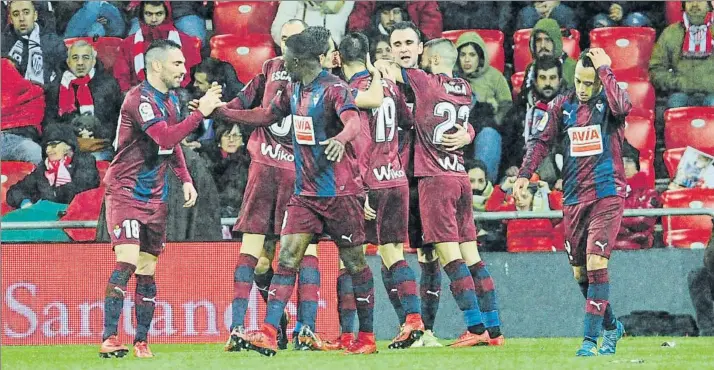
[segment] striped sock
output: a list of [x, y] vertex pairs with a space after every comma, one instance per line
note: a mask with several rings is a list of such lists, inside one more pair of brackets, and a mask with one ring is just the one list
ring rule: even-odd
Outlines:
[[478, 305], [473, 279], [467, 267], [462, 259], [457, 259], [444, 266], [444, 270], [451, 281], [450, 288], [459, 308], [464, 314], [466, 325], [472, 333], [475, 327], [480, 327], [478, 329], [482, 333], [483, 324], [481, 312]]
[[354, 295], [351, 276], [346, 269], [340, 269], [337, 281], [338, 311], [341, 333], [353, 333], [354, 329], [354, 322], [356, 314], [356, 303]]
[[286, 306], [292, 295], [295, 286], [297, 270], [278, 264], [278, 268], [273, 277], [272, 282], [269, 288], [269, 298], [267, 306], [267, 311], [264, 323], [270, 325], [277, 331], [280, 327], [280, 321]]
[[608, 305], [609, 291], [609, 281], [607, 268], [587, 272], [589, 284], [586, 301], [586, 312], [584, 322], [584, 338], [596, 343], [601, 330], [606, 309]]
[[306, 255], [302, 260], [298, 274], [298, 309], [297, 318], [304, 326], [308, 326], [312, 331], [316, 331], [316, 319], [318, 307], [320, 281], [319, 262], [317, 256]]
[[231, 329], [244, 325], [244, 319], [247, 311], [250, 294], [253, 284], [255, 267], [257, 264], [258, 259], [252, 255], [246, 254], [240, 254], [234, 273], [234, 298], [232, 302], [232, 318]]
[[390, 270], [392, 277], [392, 281], [398, 292], [399, 298], [405, 314], [421, 314], [419, 298], [417, 294], [417, 290], [416, 279], [414, 271], [410, 268], [405, 260], [400, 260], [392, 265], [389, 270]]
[[500, 323], [498, 311], [498, 304], [493, 280], [483, 261], [479, 262], [469, 267], [470, 272], [474, 282], [479, 307], [482, 312], [482, 316], [485, 326], [496, 336], [495, 334], [500, 334]]
[[[603, 321], [603, 328], [606, 330], [612, 330], [616, 329], [616, 318], [613, 311], [611, 304], [608, 304], [605, 313]], [[589, 283], [586, 281], [582, 283], [578, 283], [582, 294], [585, 299], [587, 299], [587, 294], [589, 286]]]
[[439, 305], [441, 286], [441, 273], [438, 260], [424, 263], [419, 263], [421, 268], [420, 289], [422, 318], [427, 330], [433, 330], [435, 320]]
[[127, 290], [127, 284], [130, 278], [134, 273], [137, 266], [122, 262], [117, 262], [114, 270], [110, 276], [105, 292], [104, 313], [104, 322], [103, 341], [109, 337], [118, 333], [118, 323], [121, 312], [123, 308], [124, 301]]
[[400, 299], [398, 291], [392, 279], [392, 274], [388, 268], [382, 264], [381, 269], [381, 274], [383, 283], [389, 299], [397, 315], [400, 324], [405, 323], [406, 315]]
[[156, 303], [155, 299], [157, 291], [154, 276], [150, 275], [136, 275], [135, 308], [135, 313], [137, 326], [134, 343], [141, 341], [147, 341], [148, 334], [153, 318]]
[[368, 265], [362, 271], [352, 274], [351, 273], [354, 294], [356, 305], [357, 314], [359, 321], [359, 331], [365, 333], [373, 333], [373, 315], [375, 299], [374, 294], [374, 284], [372, 272]]

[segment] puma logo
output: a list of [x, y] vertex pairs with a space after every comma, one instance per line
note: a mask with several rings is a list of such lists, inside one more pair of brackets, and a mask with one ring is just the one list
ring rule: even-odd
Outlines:
[[269, 286], [262, 287], [257, 285], [256, 284], [256, 288], [260, 291], [269, 292]]
[[157, 303], [155, 299], [156, 298], [148, 298], [144, 297], [143, 296], [142, 301], [147, 302], [151, 302], [155, 304], [156, 305]]
[[426, 290], [426, 294], [428, 295], [432, 295], [438, 298], [439, 296], [440, 291], [434, 291]]
[[598, 303], [594, 301], [590, 300], [589, 303], [590, 304], [594, 306], [599, 311], [601, 311], [601, 307], [603, 303], [603, 302]]
[[395, 288], [394, 288], [389, 291], [391, 292], [397, 292], [399, 291]]
[[126, 296], [126, 291], [125, 291], [118, 287], [114, 287], [115, 290], [120, 292], [123, 295], [121, 296]]
[[567, 116], [567, 120], [570, 120], [572, 112], [565, 110], [563, 110], [563, 115]]
[[601, 248], [601, 249], [604, 253], [606, 247], [608, 243], [607, 242], [603, 243], [599, 241], [595, 241], [595, 245]]
[[364, 302], [369, 304], [370, 302], [369, 298], [370, 300], [371, 295], [369, 295], [365, 298], [359, 298], [361, 297], [356, 298], [356, 301], [360, 302]]
[[276, 289], [272, 289], [274, 290], [268, 290], [268, 296], [276, 296]]
[[342, 234], [341, 239], [347, 240], [348, 242], [352, 243], [352, 238], [353, 234], [351, 234], [348, 236], [343, 235]]

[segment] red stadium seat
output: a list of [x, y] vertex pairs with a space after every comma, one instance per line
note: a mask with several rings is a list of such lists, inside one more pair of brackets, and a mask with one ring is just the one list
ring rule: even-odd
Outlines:
[[[661, 195], [663, 208], [714, 208], [714, 189], [683, 189], [666, 191]], [[701, 216], [680, 216], [664, 217], [661, 219], [666, 243], [669, 237], [668, 233], [678, 230], [704, 230], [710, 234], [712, 229], [711, 217], [706, 214]]]
[[212, 37], [210, 42], [211, 48], [211, 56], [229, 63], [233, 65], [240, 80], [246, 82], [250, 80], [256, 75], [260, 73], [264, 62], [276, 56], [272, 38], [268, 35], [252, 35], [248, 37], [233, 35], [220, 35]]
[[596, 28], [590, 32], [591, 48], [603, 48], [612, 60], [612, 68], [618, 75], [621, 80], [642, 79], [649, 79], [649, 75], [648, 71], [650, 59], [655, 41], [656, 34], [654, 29], [646, 27], [608, 27], [604, 28]]
[[85, 41], [94, 46], [97, 53], [97, 57], [102, 63], [107, 71], [111, 72], [114, 64], [120, 52], [119, 48], [123, 39], [116, 37], [100, 37], [95, 41], [90, 37], [78, 37], [76, 38], [70, 38], [63, 40], [68, 49], [74, 42], [81, 40]]
[[[65, 215], [59, 220], [64, 221], [97, 221], [100, 216], [101, 208], [105, 189], [100, 187], [77, 194], [68, 207]], [[78, 228], [76, 229], [66, 229], [64, 230], [73, 241], [94, 241], [96, 238], [96, 229], [88, 228]]]
[[663, 232], [663, 237], [665, 245], [679, 248], [698, 249], [706, 248], [711, 236], [711, 230], [707, 229], [684, 229], [680, 230], [674, 230], [664, 233]]
[[[532, 58], [530, 47], [530, 36], [533, 29], [522, 29], [515, 32], [513, 37], [514, 43], [514, 67], [516, 72], [524, 71], [531, 62]], [[570, 36], [562, 36], [563, 46], [563, 51], [567, 53], [573, 59], [577, 60], [581, 51], [579, 45], [580, 39], [580, 35], [579, 31], [574, 29], [569, 30]]]
[[654, 112], [650, 112], [645, 116], [638, 116], [634, 115], [626, 117], [625, 136], [629, 143], [640, 151], [647, 150], [654, 151], [656, 142], [656, 134], [654, 126]]
[[667, 149], [680, 148], [688, 146], [707, 152], [714, 150], [714, 107], [687, 107], [683, 108], [676, 108], [667, 110], [664, 115], [665, 123], [665, 145]]
[[640, 150], [640, 172], [644, 173], [645, 177], [646, 184], [654, 190], [656, 179], [654, 165], [654, 152], [650, 150]]
[[270, 34], [271, 23], [275, 17], [277, 10], [277, 1], [216, 1], [213, 13], [213, 25], [216, 35], [229, 34], [243, 35], [254, 34]]
[[525, 72], [516, 72], [518, 73], [514, 73], [511, 77], [512, 91], [513, 98], [515, 99], [518, 94], [520, 93], [521, 89], [525, 76]]
[[9, 207], [6, 202], [6, 194], [10, 187], [20, 181], [32, 172], [35, 168], [34, 164], [26, 162], [12, 161], [3, 161], [0, 165], [1, 195], [2, 208], [0, 214], [4, 214], [14, 209]]
[[677, 168], [686, 148], [676, 148], [674, 149], [668, 149], [664, 151], [663, 155], [663, 159], [666, 167], [671, 179], [673, 179], [676, 174]]
[[485, 42], [490, 59], [490, 65], [498, 70], [502, 73], [504, 72], [505, 64], [505, 54], [503, 46], [504, 40], [504, 33], [498, 30], [476, 29], [469, 29], [465, 30], [458, 30], [444, 31], [441, 36], [455, 43], [460, 35], [467, 32], [475, 32], [479, 34]]
[[655, 94], [655, 90], [651, 83], [645, 80], [631, 81], [624, 80], [617, 82], [619, 86], [627, 91], [631, 102], [632, 102], [633, 108], [630, 115], [648, 116], [650, 112], [654, 112], [656, 99]]
[[665, 6], [665, 13], [667, 24], [669, 25], [683, 21], [683, 10], [682, 5], [683, 5], [681, 1], [666, 1]]

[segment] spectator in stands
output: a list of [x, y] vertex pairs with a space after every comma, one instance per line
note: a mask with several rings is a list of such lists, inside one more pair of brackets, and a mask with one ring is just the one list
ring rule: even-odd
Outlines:
[[46, 86], [58, 78], [60, 65], [66, 58], [67, 51], [63, 40], [53, 32], [43, 29], [38, 23], [38, 13], [35, 4], [31, 1], [13, 1], [8, 4], [8, 10], [12, 27], [7, 27], [2, 36], [2, 54], [8, 56], [14, 60], [17, 68], [25, 78], [35, 83]]
[[[494, 189], [493, 193], [486, 203], [486, 212], [563, 210], [563, 193], [559, 191], [550, 191], [548, 184], [536, 177], [533, 178], [524, 197], [514, 197], [511, 193], [516, 176], [506, 178], [502, 185], [497, 185]], [[550, 251], [561, 248], [562, 244], [556, 234], [554, 227], [560, 223], [561, 219], [516, 219], [503, 221], [507, 226], [507, 249], [527, 249], [531, 251]]]
[[497, 177], [501, 155], [501, 133], [497, 130], [501, 127], [505, 114], [512, 108], [512, 96], [507, 81], [501, 72], [490, 65], [489, 55], [483, 39], [476, 32], [468, 32], [461, 35], [458, 39], [456, 45], [458, 52], [458, 62], [456, 66], [456, 74], [468, 81], [479, 103], [487, 104], [493, 107], [495, 127], [482, 126], [475, 139], [475, 157], [485, 162], [489, 171], [493, 175], [491, 179], [493, 182]]
[[[464, 165], [468, 173], [472, 192], [472, 208], [473, 212], [484, 212], [486, 203], [492, 194], [494, 189], [492, 182], [488, 180], [486, 164], [479, 160], [465, 159]], [[503, 230], [503, 223], [496, 221], [484, 221], [478, 220], [476, 224], [478, 232], [477, 239], [480, 250], [497, 251], [505, 251], [505, 238]]]
[[85, 1], [81, 8], [72, 16], [67, 25], [65, 31], [65, 38], [90, 36], [93, 37], [102, 37], [106, 36], [117, 37], [124, 37], [126, 29], [126, 23], [120, 11], [112, 4], [106, 1]]
[[377, 60], [385, 60], [394, 61], [394, 56], [392, 53], [389, 37], [382, 35], [378, 35], [370, 40], [370, 56], [373, 63]]
[[368, 37], [373, 38], [379, 35], [389, 36], [394, 25], [399, 22], [405, 21], [409, 21], [409, 15], [406, 7], [406, 3], [402, 1], [377, 1], [372, 23], [367, 30], [363, 31]]
[[[172, 9], [169, 1], [142, 1], [138, 6], [138, 11], [140, 15], [140, 30], [124, 39], [120, 48], [120, 53], [113, 67], [113, 73], [123, 94], [145, 79], [145, 70], [143, 54], [153, 39], [168, 39], [177, 43], [182, 46], [182, 51], [185, 58], [185, 65], [188, 70], [201, 61], [200, 49], [195, 47], [194, 38], [176, 29], [172, 19]], [[187, 72], [181, 86], [186, 87], [191, 81], [191, 74]]]
[[281, 45], [281, 40], [280, 35], [283, 24], [292, 19], [301, 19], [309, 26], [323, 26], [329, 30], [334, 40], [338, 45], [344, 35], [348, 19], [355, 5], [356, 1], [281, 1], [278, 8], [276, 16], [272, 23], [271, 32], [274, 41], [277, 45]]
[[[58, 33], [58, 28], [56, 23], [55, 6], [64, 3], [64, 1], [60, 2], [42, 1], [35, 1], [34, 4], [38, 15], [37, 22], [45, 32]], [[8, 21], [10, 17], [8, 16], [9, 10], [8, 11], [9, 5], [13, 1], [2, 1], [0, 9], [2, 10], [2, 14], [0, 16], [0, 29], [5, 29], [6, 25], [6, 21]]]
[[714, 86], [709, 76], [714, 76], [714, 58], [712, 54], [714, 50], [714, 15], [711, 11], [711, 5], [705, 1], [688, 1], [683, 3], [685, 8], [684, 21], [668, 26], [661, 34], [654, 47], [650, 62], [650, 78], [657, 89], [669, 95], [667, 107], [672, 108], [690, 106], [714, 106]]
[[[543, 19], [534, 26], [530, 38], [530, 49], [533, 61], [540, 57], [549, 56], [553, 56], [559, 59], [562, 65], [562, 77], [567, 88], [574, 88], [574, 76], [576, 61], [569, 56], [563, 50], [562, 34], [558, 22], [551, 19]], [[526, 69], [526, 75], [524, 79], [524, 84], [534, 81], [535, 76], [532, 62]]]
[[696, 313], [696, 322], [700, 336], [714, 336], [714, 229], [704, 253], [704, 266], [696, 268], [689, 273], [688, 278], [689, 291], [693, 306]]
[[79, 151], [77, 141], [70, 127], [59, 125], [50, 125], [44, 131], [42, 144], [44, 159], [33, 172], [16, 184], [10, 187], [7, 194], [7, 204], [14, 208], [26, 208], [41, 200], [48, 200], [56, 203], [69, 204], [78, 193], [98, 187], [100, 181], [95, 160], [91, 155]]
[[587, 29], [590, 30], [594, 28], [623, 26], [630, 27], [652, 27], [659, 26], [663, 16], [664, 7], [662, 3], [654, 2], [645, 2], [623, 1], [607, 2], [603, 1], [593, 2], [578, 3], [578, 9], [582, 15], [581, 19], [588, 20]]
[[554, 19], [558, 24], [570, 29], [574, 29], [578, 28], [578, 19], [573, 9], [567, 5], [562, 4], [561, 1], [534, 1], [533, 4], [525, 7], [519, 12], [516, 23], [516, 29], [523, 29], [534, 28], [538, 21], [545, 19]]
[[[504, 157], [504, 165], [507, 169], [506, 176], [516, 176], [522, 160], [525, 154], [525, 146], [531, 134], [539, 130], [539, 124], [548, 108], [548, 104], [566, 88], [562, 77], [562, 65], [560, 59], [547, 55], [536, 59], [533, 65], [534, 79], [524, 83], [524, 87], [517, 99], [516, 107], [509, 116], [507, 125], [520, 128], [504, 145], [505, 150]], [[560, 170], [562, 163], [558, 165], [557, 157], [561, 151], [555, 147], [551, 153], [542, 163], [537, 172], [541, 179], [552, 185], [560, 178]]]
[[[213, 83], [216, 83], [222, 87], [222, 100], [228, 102], [235, 98], [244, 85], [238, 78], [234, 69], [230, 64], [214, 58], [206, 58], [199, 64], [192, 69], [192, 74], [193, 82], [189, 89], [193, 99], [198, 99], [206, 93]], [[195, 150], [199, 150], [206, 145], [211, 145], [215, 143], [215, 128], [217, 125], [213, 118], [204, 118], [202, 125], [182, 142], [185, 146]]]
[[485, 29], [491, 29], [500, 30], [506, 34], [510, 34], [511, 21], [512, 17], [512, 13], [511, 1], [440, 1], [439, 5], [443, 18], [444, 30]]
[[220, 199], [221, 217], [237, 217], [240, 210], [247, 181], [248, 168], [250, 164], [250, 158], [245, 147], [242, 133], [238, 125], [232, 125], [220, 124], [216, 130], [216, 137], [220, 138], [217, 143], [206, 148], [203, 153], [205, 158], [210, 162], [212, 175], [218, 190], [218, 194]]
[[[623, 161], [627, 184], [625, 203], [625, 209], [650, 209], [659, 207], [659, 196], [656, 190], [647, 183], [647, 177], [645, 173], [640, 172], [639, 157], [639, 151], [627, 142], [623, 146]], [[616, 242], [615, 249], [647, 249], [652, 247], [654, 238], [654, 228], [657, 218], [655, 217], [627, 217], [623, 218]]]
[[[205, 48], [207, 44], [207, 39], [206, 18], [210, 11], [208, 5], [201, 1], [172, 1], [170, 6], [171, 8], [171, 18], [176, 29], [190, 36], [199, 38]], [[132, 35], [140, 28], [139, 19], [142, 13], [140, 12], [132, 18], [128, 34]], [[140, 8], [141, 1], [131, 1], [126, 10], [133, 12]]]
[[[404, 2], [408, 15], [408, 19], [412, 21], [421, 31], [426, 39], [440, 38], [443, 30], [442, 16], [437, 1], [406, 1]], [[352, 12], [349, 16], [348, 30], [351, 32], [364, 32], [372, 26], [374, 17], [376, 14], [377, 5], [381, 1], [357, 1]]]
[[96, 51], [86, 41], [80, 40], [71, 45], [66, 63], [66, 69], [56, 83], [52, 84], [48, 90], [47, 97], [47, 107], [45, 115], [45, 123], [69, 123], [78, 137], [79, 149], [84, 152], [91, 152], [97, 160], [110, 160], [113, 155], [111, 145], [114, 139], [119, 112], [122, 103], [119, 85], [113, 76], [104, 70], [102, 63], [96, 59]]
[[0, 114], [0, 122], [2, 129], [0, 133], [0, 159], [5, 160], [23, 161], [38, 164], [42, 161], [42, 148], [38, 144], [40, 136], [45, 107], [45, 98], [43, 88], [27, 80], [19, 73], [10, 59], [2, 58], [1, 84], [2, 88]]

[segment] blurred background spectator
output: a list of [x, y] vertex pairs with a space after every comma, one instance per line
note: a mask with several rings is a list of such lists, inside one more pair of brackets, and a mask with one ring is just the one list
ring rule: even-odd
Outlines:
[[388, 36], [382, 35], [380, 34], [370, 40], [370, 56], [373, 63], [377, 60], [385, 60], [394, 61], [394, 58]]
[[[169, 13], [169, 19], [176, 29], [190, 36], [200, 38], [203, 47], [207, 47], [207, 34], [205, 18], [209, 15], [210, 9], [207, 2], [201, 1], [164, 1]], [[130, 22], [130, 27], [128, 35], [132, 35], [140, 29], [140, 24], [139, 20], [144, 17], [142, 9], [142, 1], [131, 1], [126, 9], [131, 12], [135, 13]], [[161, 3], [161, 1], [151, 1], [148, 3]]]
[[65, 38], [90, 36], [105, 37], [103, 36], [119, 37], [124, 38], [126, 30], [126, 22], [120, 10], [113, 4], [107, 1], [83, 1], [79, 9], [74, 12], [66, 26], [64, 33]]
[[[472, 209], [475, 213], [480, 212], [484, 212], [486, 205], [494, 190], [492, 182], [488, 180], [486, 164], [478, 160], [466, 159], [464, 164], [469, 176], [472, 193]], [[478, 229], [477, 240], [480, 250], [485, 251], [505, 251], [505, 235], [503, 231], [503, 224], [498, 221], [476, 221], [477, 231]]]
[[660, 4], [649, 2], [627, 1], [618, 1], [612, 2], [600, 1], [586, 2], [577, 5], [576, 10], [579, 13], [582, 20], [587, 23], [587, 30], [603, 27], [615, 27], [619, 26], [634, 27], [661, 27], [664, 16], [663, 8]]
[[443, 30], [482, 29], [497, 29], [507, 34], [511, 33], [512, 9], [510, 1], [442, 1], [438, 3], [443, 17]]
[[280, 34], [283, 24], [292, 19], [301, 19], [309, 26], [324, 26], [329, 30], [334, 41], [339, 44], [345, 33], [347, 23], [355, 5], [355, 1], [281, 1], [271, 27], [271, 34], [276, 46], [281, 44]]
[[522, 8], [517, 17], [516, 25], [516, 29], [524, 29], [533, 28], [539, 20], [546, 19], [552, 19], [556, 21], [565, 28], [578, 28], [579, 23], [577, 15], [571, 7], [560, 2], [562, 1], [534, 1], [533, 4]]
[[[390, 1], [384, 3], [401, 3], [400, 8], [406, 8], [408, 14], [408, 18], [419, 28], [426, 39], [440, 38], [443, 30], [443, 21], [438, 1], [414, 1], [394, 2]], [[383, 3], [380, 1], [356, 1], [352, 12], [349, 16], [348, 30], [351, 32], [364, 32], [369, 29], [374, 24], [375, 16], [380, 15], [376, 13], [378, 3]]]

